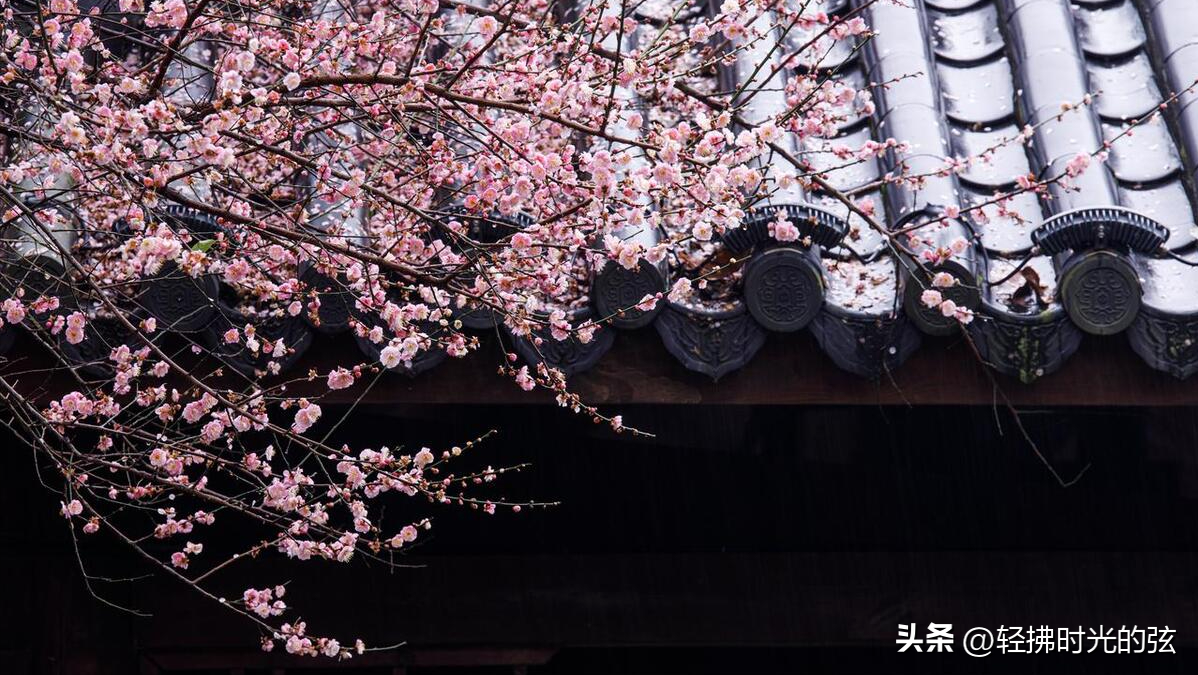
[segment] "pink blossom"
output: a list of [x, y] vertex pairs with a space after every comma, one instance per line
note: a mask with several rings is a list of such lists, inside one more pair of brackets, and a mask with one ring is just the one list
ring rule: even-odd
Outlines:
[[320, 417], [322, 412], [320, 406], [314, 403], [302, 401], [299, 409], [296, 413], [291, 429], [297, 433], [305, 433]]
[[182, 27], [188, 16], [187, 8], [183, 0], [167, 0], [153, 2], [150, 6], [150, 11], [146, 19], [146, 25], [153, 27], [162, 26], [176, 29]]
[[799, 236], [799, 230], [792, 222], [786, 219], [780, 219], [770, 223], [769, 228], [770, 234], [777, 240], [781, 242], [792, 242], [797, 240]]
[[675, 281], [670, 290], [668, 296], [671, 302], [682, 303], [692, 294], [692, 283], [690, 279], [684, 278], [680, 278]]
[[519, 251], [526, 250], [532, 246], [532, 240], [531, 236], [524, 232], [520, 232], [512, 236], [511, 244], [513, 249]]
[[1079, 153], [1070, 159], [1066, 166], [1066, 174], [1071, 177], [1076, 177], [1083, 173], [1089, 167], [1091, 160], [1090, 154], [1085, 153]]
[[426, 466], [434, 461], [434, 456], [428, 448], [422, 448], [413, 458], [414, 465], [419, 469], [423, 469]]
[[22, 322], [26, 313], [24, 304], [19, 300], [15, 298], [9, 298], [3, 302], [3, 308], [6, 314], [5, 317], [6, 321], [11, 324], [18, 324]]
[[352, 371], [342, 367], [338, 367], [329, 372], [327, 379], [327, 386], [333, 390], [338, 390], [347, 388], [353, 385], [354, 381], [354, 376]]
[[[792, 166], [766, 145], [793, 148], [802, 163], [816, 143], [836, 162], [859, 162], [911, 151], [906, 138], [852, 141], [838, 132], [848, 118], [876, 116], [873, 95], [848, 79], [816, 73], [807, 64], [837, 40], [869, 33], [863, 20], [785, 4], [724, 0], [716, 13], [649, 27], [632, 8], [586, 8], [565, 27], [535, 4], [485, 10], [428, 0], [375, 3], [286, 3], [244, 13], [182, 0], [118, 0], [117, 5], [149, 42], [179, 48], [168, 64], [154, 48], [108, 53], [104, 18], [75, 0], [50, 0], [0, 47], [0, 87], [14, 88], [37, 119], [7, 144], [0, 182], [69, 208], [38, 209], [38, 223], [81, 233], [62, 290], [31, 284], [0, 299], [5, 323], [44, 330], [55, 363], [74, 365], [89, 340], [111, 374], [77, 379], [63, 365], [46, 371], [46, 382], [71, 381], [74, 391], [30, 398], [24, 437], [56, 440], [38, 450], [65, 487], [61, 512], [89, 533], [112, 521], [136, 542], [172, 542], [161, 560], [180, 573], [207, 554], [197, 531], [219, 525], [198, 503], [216, 504], [229, 515], [267, 515], [262, 533], [230, 527], [221, 538], [262, 561], [246, 574], [289, 574], [282, 563], [342, 561], [411, 545], [428, 521], [393, 521], [395, 515], [423, 508], [522, 509], [487, 491], [509, 468], [451, 465], [478, 445], [422, 448], [419, 427], [361, 429], [336, 442], [316, 433], [322, 404], [383, 370], [419, 364], [422, 353], [469, 357], [493, 337], [465, 326], [465, 312], [488, 307], [500, 330], [545, 349], [556, 339], [591, 346], [611, 327], [604, 317], [576, 320], [604, 266], [663, 265], [672, 285], [623, 299], [637, 310], [737, 296], [744, 260], [732, 261], [720, 238], [749, 220], [751, 204], [798, 191], [814, 195], [807, 168]], [[285, 622], [284, 588], [270, 581], [223, 602], [264, 622], [264, 649], [346, 658], [365, 649], [361, 642], [310, 634], [302, 621]], [[637, 434], [617, 412], [597, 412], [558, 369], [504, 352], [498, 371], [525, 391], [550, 391], [560, 405], [625, 434]], [[755, 124], [693, 92], [731, 92], [709, 70], [753, 71], [766, 53], [780, 70]], [[200, 311], [222, 322], [180, 335], [161, 336], [148, 299], [164, 287], [167, 301], [192, 280], [220, 296]], [[282, 372], [307, 344], [300, 321], [331, 332], [343, 319], [352, 333], [309, 365]], [[905, 240], [931, 266], [968, 251], [969, 239], [943, 245], [917, 227]], [[950, 276], [936, 273], [921, 301], [965, 324], [974, 315], [944, 298]], [[768, 226], [773, 242], [803, 245], [804, 223], [781, 216]], [[777, 42], [785, 25], [822, 37], [805, 49]], [[845, 293], [866, 296], [880, 283], [874, 274], [851, 274]], [[882, 191], [921, 186], [914, 176], [879, 176]], [[872, 199], [853, 197], [867, 218], [884, 221]], [[202, 590], [215, 592], [230, 576], [195, 577]], [[871, 235], [855, 214], [847, 242]], [[965, 158], [943, 164], [941, 176], [975, 165]], [[0, 220], [23, 224], [25, 215], [9, 203]], [[411, 453], [370, 443], [372, 435], [417, 450]], [[40, 390], [41, 369], [19, 383]], [[998, 193], [991, 213], [1010, 215]], [[658, 233], [653, 242], [624, 233]], [[1020, 184], [1045, 190], [1032, 176]]]
[[79, 516], [83, 511], [83, 506], [79, 499], [72, 499], [72, 500], [63, 504], [62, 506], [61, 513], [65, 517]]
[[528, 366], [521, 366], [517, 371], [515, 378], [518, 385], [525, 391], [530, 391], [535, 388], [536, 384], [532, 377], [530, 376]]
[[956, 285], [957, 281], [955, 277], [945, 272], [937, 272], [933, 277], [931, 282], [933, 287], [940, 288], [947, 288]]
[[400, 346], [392, 344], [381, 350], [380, 355], [380, 361], [384, 367], [389, 369], [397, 367], [402, 362]]

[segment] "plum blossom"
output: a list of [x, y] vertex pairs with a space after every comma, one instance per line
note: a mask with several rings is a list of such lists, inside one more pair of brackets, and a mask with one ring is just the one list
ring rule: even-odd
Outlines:
[[668, 296], [671, 302], [680, 303], [685, 301], [692, 294], [692, 283], [690, 279], [684, 278], [680, 278], [674, 282], [669, 292]]
[[[70, 382], [68, 390], [30, 396], [27, 437], [70, 440], [35, 450], [63, 478], [62, 515], [97, 533], [113, 513], [145, 513], [152, 519], [132, 541], [159, 541], [164, 548], [141, 549], [175, 575], [233, 561], [202, 545], [204, 530], [269, 512], [267, 534], [243, 547], [271, 563], [344, 562], [409, 547], [431, 523], [406, 513], [427, 503], [520, 513], [521, 507], [484, 492], [504, 469], [455, 466], [478, 442], [434, 450], [417, 444], [420, 428], [346, 430], [330, 419], [328, 437], [310, 434], [342, 390], [422, 369], [424, 360], [473, 356], [501, 331], [544, 348], [553, 339], [588, 348], [612, 328], [611, 317], [585, 316], [596, 274], [665, 268], [671, 284], [623, 299], [642, 312], [735, 299], [744, 270], [722, 241], [778, 191], [819, 194], [803, 152], [794, 165], [777, 151], [820, 143], [829, 159], [851, 165], [910, 150], [900, 137], [854, 142], [839, 133], [848, 117], [875, 116], [877, 103], [867, 89], [803, 66], [836, 42], [870, 34], [861, 16], [728, 0], [710, 17], [673, 2], [614, 15], [598, 2], [564, 23], [536, 3], [483, 12], [477, 2], [324, 3], [275, 2], [241, 13], [222, 3], [122, 0], [115, 4], [139, 33], [133, 50], [108, 36], [123, 29], [68, 0], [50, 0], [38, 22], [0, 21], [0, 87], [17, 94], [26, 128], [5, 147], [0, 183], [48, 202], [33, 221], [74, 235], [60, 288], [29, 284], [0, 298], [3, 330], [42, 331], [60, 369], [36, 385]], [[366, 649], [360, 641], [312, 634], [272, 578], [223, 603], [270, 626], [262, 647], [310, 656], [348, 658]], [[744, 63], [748, 43], [787, 59], [775, 109], [749, 123], [740, 109], [724, 107], [728, 87], [707, 71]], [[524, 391], [549, 392], [560, 405], [624, 434], [638, 433], [629, 418], [595, 409], [553, 363], [526, 359], [505, 346], [495, 369]], [[920, 241], [918, 261], [932, 267], [968, 251], [967, 239], [935, 245], [885, 231], [879, 203], [853, 193], [852, 242], [871, 230], [899, 245]], [[944, 297], [956, 279], [935, 273], [920, 302], [965, 325], [974, 314]], [[825, 33], [806, 53], [776, 48], [773, 25]], [[803, 224], [780, 215], [768, 225], [774, 242], [804, 246]], [[346, 334], [317, 360], [303, 354], [315, 331]], [[1067, 178], [1104, 159], [1101, 154], [1070, 159]], [[986, 213], [948, 204], [944, 216], [982, 221]], [[886, 174], [881, 187], [920, 186], [916, 177]], [[1008, 195], [994, 195], [992, 216], [1009, 217]], [[361, 441], [369, 431], [418, 452]], [[1031, 175], [1010, 178], [1022, 189], [1048, 189]], [[25, 222], [26, 213], [6, 204], [3, 222]], [[199, 495], [221, 505], [219, 513], [195, 510]], [[980, 158], [961, 158], [941, 174], [973, 167]], [[873, 279], [855, 279], [854, 294], [867, 295]], [[679, 10], [676, 22], [649, 15], [654, 10]], [[79, 364], [102, 374], [75, 378]], [[1030, 126], [1014, 142], [1036, 138]]]
[[771, 236], [778, 241], [783, 242], [792, 242], [798, 240], [800, 234], [798, 229], [790, 220], [780, 216], [777, 220], [773, 221], [769, 224], [769, 231]]
[[61, 511], [62, 515], [67, 518], [80, 515], [83, 511], [83, 504], [77, 499], [72, 499], [72, 500], [63, 504]]
[[400, 365], [402, 361], [402, 354], [400, 346], [394, 344], [390, 344], [380, 351], [380, 361], [383, 366], [389, 369], [394, 368]]
[[354, 376], [352, 371], [342, 367], [337, 367], [329, 372], [327, 379], [327, 385], [332, 390], [346, 389], [354, 384]]
[[1089, 167], [1091, 160], [1091, 156], [1086, 153], [1078, 153], [1070, 159], [1066, 165], [1065, 171], [1067, 176], [1072, 177], [1076, 177], [1080, 175]]
[[296, 413], [292, 428], [296, 433], [305, 433], [320, 418], [322, 410], [319, 405], [305, 401], [301, 401], [300, 408]]
[[957, 279], [952, 275], [945, 272], [937, 272], [932, 278], [932, 286], [936, 288], [948, 288], [957, 284]]

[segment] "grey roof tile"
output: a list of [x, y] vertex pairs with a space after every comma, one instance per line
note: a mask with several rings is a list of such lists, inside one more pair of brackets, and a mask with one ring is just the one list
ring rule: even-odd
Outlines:
[[1082, 48], [1088, 55], [1109, 58], [1128, 55], [1140, 49], [1145, 44], [1146, 36], [1135, 5], [1129, 0], [1123, 0], [1114, 4], [1074, 5], [1078, 28], [1078, 35]]
[[970, 66], [962, 66], [945, 62], [938, 64], [938, 73], [941, 89], [941, 94], [947, 116], [953, 120], [965, 124], [987, 125], [1003, 121], [1011, 117], [1015, 109], [1015, 90], [1011, 76], [1010, 64], [1005, 55], [997, 59]]
[[1118, 181], [1130, 183], [1149, 183], [1163, 180], [1181, 171], [1182, 162], [1164, 118], [1158, 115], [1134, 127], [1103, 123], [1103, 136], [1111, 145], [1109, 163]]
[[840, 190], [851, 190], [875, 181], [881, 176], [875, 159], [858, 160], [851, 157], [847, 159], [839, 157], [833, 152], [838, 146], [856, 148], [870, 138], [871, 132], [867, 126], [835, 138], [809, 138], [804, 146], [802, 157], [812, 165], [813, 170], [825, 176], [830, 184]]
[[942, 10], [961, 10], [990, 4], [990, 0], [925, 0], [926, 5], [931, 8]]
[[1029, 160], [1022, 144], [1003, 141], [1018, 137], [1019, 129], [1013, 125], [994, 128], [988, 127], [978, 130], [965, 127], [955, 127], [950, 130], [950, 140], [954, 155], [963, 160], [971, 160], [969, 166], [961, 175], [961, 180], [980, 188], [996, 189], [1015, 185], [1015, 177], [1031, 173]]
[[[1177, 103], [1125, 136], [1122, 125], [1153, 113], [1167, 94], [1188, 88], [1198, 80], [1198, 0], [911, 0], [907, 6], [864, 0], [787, 0], [790, 6], [837, 13], [861, 9], [879, 34], [861, 47], [831, 43], [795, 67], [815, 71], [859, 90], [871, 82], [877, 106], [871, 117], [855, 105], [846, 106], [837, 138], [807, 140], [801, 154], [837, 188], [872, 204], [876, 221], [892, 229], [928, 221], [917, 233], [936, 247], [964, 237], [971, 247], [944, 265], [960, 282], [948, 295], [979, 310], [970, 330], [983, 356], [1000, 370], [1029, 382], [1053, 371], [1079, 347], [1083, 330], [1102, 333], [1128, 326], [1130, 346], [1152, 366], [1183, 378], [1198, 371], [1198, 266], [1198, 260], [1193, 187], [1198, 158], [1198, 91], [1182, 92]], [[900, 365], [921, 343], [921, 332], [956, 332], [955, 324], [929, 316], [917, 299], [926, 281], [887, 245], [888, 239], [838, 200], [819, 193], [778, 195], [754, 208], [758, 215], [779, 207], [819, 206], [848, 233], [826, 249], [793, 247], [820, 279], [825, 296], [809, 327], [824, 351], [843, 369], [872, 378]], [[671, 352], [689, 368], [717, 378], [746, 364], [765, 341], [766, 330], [750, 299], [736, 294], [716, 304], [690, 307], [669, 304], [653, 323]], [[1109, 158], [1068, 182], [1053, 185], [1044, 198], [1027, 192], [981, 210], [981, 215], [948, 220], [943, 207], [985, 204], [1025, 173], [1057, 178], [1078, 153], [1097, 153], [1109, 144]], [[589, 367], [612, 343], [614, 331], [604, 330], [595, 349], [556, 344], [549, 359], [573, 371]], [[907, 149], [864, 161], [834, 157], [828, 150], [889, 137], [908, 142]], [[785, 109], [781, 75], [760, 92], [744, 115], [753, 122], [768, 119]], [[1005, 137], [1015, 137], [1025, 125], [1038, 125], [1029, 147], [1004, 144], [980, 161], [975, 158]], [[927, 176], [922, 185], [876, 185], [884, 174], [903, 170]], [[976, 159], [961, 174], [937, 175], [949, 157]], [[792, 50], [815, 34], [793, 30], [785, 39]], [[1065, 109], [1091, 94], [1094, 104]], [[767, 174], [778, 158], [762, 162]], [[916, 253], [929, 242], [910, 242]], [[428, 367], [445, 355], [429, 354]]]
[[1145, 187], [1120, 186], [1119, 193], [1120, 202], [1125, 206], [1156, 220], [1169, 229], [1170, 235], [1166, 243], [1169, 249], [1175, 251], [1191, 245], [1196, 241], [1193, 208], [1184, 184], [1179, 176], [1163, 183]]
[[[832, 13], [860, 7], [880, 34], [859, 52], [842, 44], [800, 65], [857, 88], [872, 82], [877, 108], [868, 120], [857, 107], [846, 107], [838, 138], [807, 140], [804, 156], [838, 188], [872, 203], [876, 220], [892, 228], [925, 221], [936, 223], [917, 231], [937, 246], [962, 236], [977, 246], [951, 261], [962, 281], [949, 297], [978, 297], [978, 315], [969, 329], [983, 357], [1001, 371], [1029, 382], [1052, 372], [1076, 351], [1086, 331], [1107, 332], [1128, 325], [1130, 344], [1150, 365], [1184, 378], [1198, 370], [1198, 270], [1144, 248], [1163, 240], [1168, 249], [1197, 260], [1191, 179], [1196, 167], [1181, 161], [1198, 154], [1198, 92], [1185, 93], [1167, 117], [1156, 117], [1130, 135], [1120, 136], [1124, 123], [1152, 113], [1167, 92], [1185, 88], [1198, 79], [1198, 1], [1178, 0], [926, 0], [907, 7], [857, 0], [818, 3]], [[871, 378], [898, 366], [920, 345], [920, 330], [939, 331], [917, 302], [923, 283], [888, 247], [887, 239], [833, 197], [816, 192], [803, 198], [847, 222], [844, 240], [823, 253], [818, 272], [826, 289], [824, 306], [808, 326], [827, 356], [843, 369]], [[672, 306], [655, 322], [667, 345], [688, 367], [717, 377], [746, 363], [764, 339], [764, 331], [740, 302], [722, 315], [694, 316]], [[1051, 187], [1044, 197], [1026, 192], [995, 205], [994, 193], [1011, 188], [1018, 175], [1060, 176], [1077, 153], [1098, 153], [1110, 141], [1108, 162], [1094, 162], [1082, 175]], [[826, 153], [829, 148], [889, 137], [909, 142], [905, 152], [891, 151], [881, 161], [849, 162]], [[958, 175], [930, 175], [922, 185], [871, 187], [886, 172], [937, 173], [949, 157], [974, 160]], [[941, 221], [942, 207], [955, 204], [967, 208], [986, 203], [977, 217]], [[998, 141], [1017, 136], [1025, 125], [1039, 125], [1028, 147]], [[763, 96], [751, 118], [768, 118], [775, 97]], [[794, 32], [789, 39], [792, 48], [811, 38]], [[1161, 232], [1132, 232], [1154, 220]], [[1053, 228], [1055, 239], [1033, 237], [1043, 227]], [[707, 343], [722, 345], [720, 353], [702, 351]], [[1092, 105], [1067, 108], [1084, 100], [1096, 93]], [[1085, 241], [1100, 241], [1100, 250], [1091, 250]]]
[[[837, 70], [857, 57], [854, 43], [845, 40], [834, 41], [826, 37], [820, 37], [824, 27], [816, 25], [806, 30], [796, 25], [785, 35], [784, 44], [790, 52], [798, 52], [798, 62], [794, 64], [808, 69]], [[849, 4], [847, 0], [786, 0], [794, 10], [805, 6], [808, 13], [823, 11], [832, 16], [840, 14]], [[804, 48], [814, 40], [814, 47]]]
[[983, 3], [968, 11], [938, 11], [930, 8], [927, 14], [932, 26], [931, 35], [936, 56], [941, 59], [958, 62], [978, 62], [991, 59], [1001, 53], [1005, 46], [1000, 29], [1000, 20], [996, 5]]
[[923, 101], [908, 103], [896, 108], [887, 109], [885, 116], [877, 122], [878, 133], [883, 137], [892, 137], [906, 143], [910, 147], [906, 154], [915, 155], [931, 155], [942, 158], [949, 157], [949, 143], [943, 113], [933, 106]]
[[1100, 117], [1112, 120], [1127, 120], [1140, 117], [1152, 111], [1163, 99], [1148, 53], [1141, 50], [1129, 58], [1114, 63], [1096, 59], [1088, 63], [1088, 70], [1091, 86], [1096, 95], [1095, 104]]
[[1161, 56], [1167, 59], [1180, 49], [1186, 46], [1198, 43], [1198, 5], [1188, 0], [1161, 0], [1154, 4], [1148, 3], [1154, 37], [1161, 46]]
[[983, 206], [979, 209], [985, 218], [973, 218], [984, 249], [995, 256], [1022, 257], [1032, 248], [1031, 231], [1044, 221], [1041, 202], [1035, 195], [1024, 193], [1012, 198], [1001, 210], [994, 202], [994, 193], [978, 191], [965, 186], [962, 199], [963, 207]]
[[[1144, 306], [1163, 314], [1184, 315], [1198, 315], [1198, 293], [1193, 292], [1198, 286], [1198, 268], [1176, 260], [1162, 259], [1146, 261], [1143, 267], [1144, 293], [1143, 300]], [[1189, 256], [1192, 261], [1195, 256]]]
[[[811, 202], [824, 208], [847, 220], [849, 224], [848, 234], [840, 244], [854, 255], [863, 258], [873, 258], [886, 249], [886, 238], [857, 214], [853, 213], [842, 203], [830, 195], [818, 194], [810, 196]], [[867, 201], [873, 205], [875, 210], [875, 219], [881, 222], [888, 222], [884, 201], [879, 190], [863, 194], [857, 199], [860, 201]]]
[[[1184, 88], [1198, 78], [1198, 3], [1184, 0], [927, 0], [909, 7], [854, 1], [881, 34], [866, 45], [859, 63], [851, 53], [832, 60], [844, 68], [826, 71], [832, 77], [872, 82], [878, 107], [869, 125], [850, 113], [842, 137], [808, 142], [806, 150], [894, 137], [910, 143], [904, 151], [890, 151], [882, 160], [843, 167], [827, 156], [811, 159], [840, 188], [850, 192], [872, 184], [884, 172], [938, 173], [948, 157], [975, 158], [959, 175], [928, 175], [923, 185], [894, 186], [870, 193], [877, 219], [893, 228], [928, 221], [917, 233], [937, 246], [963, 236], [978, 246], [952, 261], [962, 281], [949, 297], [980, 300], [979, 315], [970, 328], [980, 351], [996, 368], [1028, 382], [1052, 372], [1079, 347], [1084, 330], [1105, 333], [1129, 325], [1132, 345], [1151, 365], [1184, 377], [1198, 368], [1198, 294], [1198, 270], [1150, 251], [1156, 241], [1196, 259], [1191, 175], [1197, 167], [1183, 165], [1182, 156], [1198, 156], [1198, 93], [1187, 93], [1169, 116], [1152, 119], [1129, 135], [1121, 135], [1124, 123], [1152, 114], [1166, 92]], [[922, 282], [889, 251], [885, 239], [831, 196], [816, 194], [807, 199], [849, 219], [848, 236], [824, 256], [822, 275], [828, 290], [825, 306], [809, 326], [823, 349], [842, 368], [868, 377], [899, 365], [920, 341], [914, 324], [933, 334], [941, 329], [918, 306]], [[1108, 162], [1094, 162], [1082, 175], [1055, 183], [1042, 198], [1027, 192], [1006, 200], [1002, 209], [989, 201], [1022, 174], [1059, 178], [1078, 153], [1096, 154], [1108, 150]], [[942, 219], [942, 206], [985, 204], [980, 215], [962, 222]], [[1000, 139], [1017, 136], [1025, 125], [1038, 125], [1028, 146], [999, 144]], [[1034, 239], [1033, 233], [1046, 226], [1055, 238]], [[1146, 31], [1139, 12], [1150, 18], [1152, 31]], [[1142, 282], [1144, 311], [1138, 314]]]

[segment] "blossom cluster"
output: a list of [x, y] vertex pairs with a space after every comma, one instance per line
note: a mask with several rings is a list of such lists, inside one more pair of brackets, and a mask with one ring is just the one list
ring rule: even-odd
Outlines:
[[[0, 276], [0, 329], [22, 328], [49, 351], [75, 389], [48, 402], [22, 398], [16, 413], [26, 436], [63, 478], [62, 515], [87, 534], [108, 531], [135, 546], [148, 534], [174, 545], [162, 568], [190, 585], [208, 587], [204, 571], [225, 564], [202, 541], [205, 531], [232, 513], [269, 533], [250, 553], [345, 562], [366, 556], [386, 561], [417, 546], [432, 517], [404, 512], [399, 523], [383, 520], [385, 502], [462, 505], [488, 513], [530, 505], [474, 496], [511, 467], [455, 472], [449, 468], [474, 442], [437, 452], [327, 445], [339, 409], [323, 400], [333, 392], [359, 393], [386, 370], [402, 370], [433, 354], [466, 358], [482, 341], [462, 320], [483, 311], [514, 336], [542, 348], [546, 341], [589, 341], [611, 327], [588, 310], [590, 284], [608, 266], [665, 265], [672, 281], [627, 308], [650, 311], [659, 303], [725, 302], [740, 282], [738, 263], [723, 249], [722, 234], [742, 226], [760, 200], [791, 189], [828, 191], [882, 232], [871, 198], [829, 191], [821, 165], [849, 165], [907, 149], [902, 139], [869, 140], [855, 147], [836, 139], [845, 117], [874, 112], [873, 94], [822, 74], [811, 64], [835, 42], [868, 40], [871, 30], [856, 12], [830, 17], [818, 3], [760, 0], [551, 3], [547, 0], [261, 0], [239, 3], [126, 0], [0, 0], [0, 210], [7, 261]], [[283, 587], [269, 584], [223, 604], [261, 626], [267, 650], [280, 643], [290, 653], [348, 658], [363, 651], [362, 642], [313, 636], [304, 622], [287, 621]], [[745, 99], [721, 85], [721, 74], [792, 29], [815, 37], [771, 66], [787, 73], [782, 107], [757, 124], [743, 118]], [[294, 325], [328, 329], [337, 304], [366, 356], [339, 354], [338, 362], [287, 381], [283, 367], [304, 349]], [[498, 370], [523, 390], [549, 389], [561, 404], [628, 432], [620, 415], [604, 416], [570, 391], [563, 373], [545, 363], [524, 363], [507, 351]], [[971, 244], [962, 239], [945, 245], [920, 228], [883, 236], [921, 264], [936, 265]], [[954, 280], [936, 276], [922, 301], [967, 324], [973, 316], [941, 295]], [[779, 244], [803, 244], [796, 224], [780, 213], [767, 228]], [[884, 178], [891, 186], [917, 185], [926, 177], [898, 172]], [[1078, 156], [1065, 170], [1071, 180], [1101, 157]], [[1021, 176], [1020, 190], [1043, 191], [1045, 183]], [[971, 161], [946, 163], [940, 174], [964, 171]], [[1003, 212], [1009, 195], [987, 204]]]

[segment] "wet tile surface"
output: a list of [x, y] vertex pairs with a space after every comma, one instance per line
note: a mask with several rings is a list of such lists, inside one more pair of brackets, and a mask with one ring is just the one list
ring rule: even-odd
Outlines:
[[[844, 241], [824, 253], [825, 309], [811, 329], [835, 363], [859, 375], [876, 372], [861, 362], [878, 349], [893, 367], [913, 348], [900, 326], [904, 312], [917, 324], [920, 280], [903, 252], [963, 239], [969, 248], [951, 259], [977, 274], [974, 292], [952, 297], [975, 298], [969, 332], [995, 367], [1028, 382], [1052, 372], [1075, 351], [1085, 332], [1127, 331], [1131, 347], [1151, 366], [1183, 377], [1198, 371], [1198, 350], [1177, 347], [1198, 342], [1198, 269], [1180, 260], [1198, 261], [1193, 189], [1198, 153], [1198, 90], [1184, 91], [1198, 80], [1198, 0], [925, 0], [908, 7], [854, 0], [820, 5], [830, 11], [859, 10], [879, 34], [856, 50], [834, 47], [800, 66], [856, 88], [868, 82], [877, 108], [869, 116], [850, 104], [835, 138], [809, 139], [802, 150], [833, 185], [872, 213], [872, 226], [832, 194], [814, 193], [805, 198], [850, 221]], [[830, 150], [893, 137], [908, 142], [874, 161], [848, 163]], [[998, 198], [1028, 175], [1052, 181], [1045, 190]], [[920, 177], [878, 189], [878, 181], [905, 171]], [[863, 315], [876, 317], [881, 333], [853, 323]], [[925, 221], [936, 224], [909, 231], [910, 226]]]

